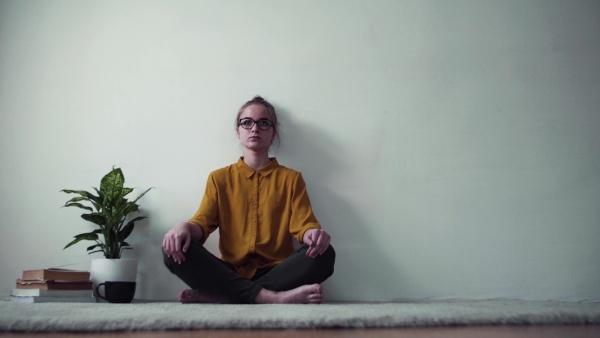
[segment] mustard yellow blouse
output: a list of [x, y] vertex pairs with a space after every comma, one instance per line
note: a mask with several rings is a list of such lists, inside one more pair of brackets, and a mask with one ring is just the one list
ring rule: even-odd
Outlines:
[[287, 258], [293, 252], [292, 235], [301, 243], [305, 231], [312, 228], [321, 228], [313, 212], [301, 173], [280, 165], [273, 157], [268, 165], [255, 172], [240, 159], [234, 164], [214, 171], [209, 175], [204, 196], [197, 212], [189, 221], [199, 225], [204, 233], [203, 243], [207, 239], [208, 235], [219, 227], [219, 248], [222, 255], [221, 259], [234, 265], [239, 274], [248, 279], [252, 278], [258, 268], [274, 266]]

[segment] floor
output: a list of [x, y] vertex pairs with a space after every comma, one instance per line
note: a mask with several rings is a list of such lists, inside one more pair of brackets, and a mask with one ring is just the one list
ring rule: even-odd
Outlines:
[[357, 338], [369, 337], [378, 338], [396, 337], [417, 338], [460, 338], [483, 337], [487, 338], [506, 337], [525, 338], [540, 337], [550, 338], [559, 337], [577, 338], [582, 337], [600, 337], [600, 325], [578, 325], [576, 326], [504, 326], [470, 327], [418, 328], [374, 329], [305, 330], [225, 330], [167, 331], [135, 332], [97, 333], [88, 334], [82, 333], [27, 334], [9, 333], [0, 333], [0, 338], [50, 337], [55, 338], [61, 337], [72, 338], [140, 338], [144, 337], [157, 338], [220, 338], [231, 337], [254, 338], [286, 338], [293, 337], [326, 338], [346, 337]]

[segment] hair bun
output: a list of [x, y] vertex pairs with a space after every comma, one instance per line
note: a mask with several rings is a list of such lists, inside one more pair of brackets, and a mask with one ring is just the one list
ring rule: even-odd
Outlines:
[[265, 99], [258, 95], [257, 95], [250, 101], [264, 101], [262, 102], [266, 101]]

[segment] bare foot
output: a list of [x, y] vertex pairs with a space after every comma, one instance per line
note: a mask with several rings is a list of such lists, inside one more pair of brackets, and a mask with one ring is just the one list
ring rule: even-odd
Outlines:
[[233, 303], [233, 300], [226, 296], [207, 293], [196, 290], [186, 289], [181, 292], [179, 299], [181, 303], [210, 303], [225, 304], [229, 304]]
[[276, 292], [264, 289], [261, 290], [255, 300], [256, 303], [263, 304], [269, 303], [290, 304], [320, 304], [324, 297], [321, 285], [319, 284], [313, 284], [311, 285], [304, 285], [288, 291]]

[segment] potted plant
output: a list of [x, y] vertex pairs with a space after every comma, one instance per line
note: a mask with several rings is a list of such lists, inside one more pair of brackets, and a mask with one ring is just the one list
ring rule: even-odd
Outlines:
[[[83, 190], [73, 190], [65, 189], [61, 192], [80, 195], [66, 202], [65, 207], [76, 207], [90, 212], [80, 215], [83, 219], [96, 225], [97, 229], [89, 232], [76, 235], [72, 241], [66, 245], [65, 249], [81, 241], [88, 240], [96, 243], [87, 248], [89, 254], [100, 252], [104, 254], [105, 259], [93, 259], [91, 266], [91, 275], [95, 285], [109, 281], [136, 281], [137, 269], [137, 260], [120, 259], [123, 251], [132, 248], [126, 240], [132, 232], [136, 222], [145, 219], [145, 216], [138, 216], [128, 220], [130, 213], [139, 212], [139, 206], [136, 202], [146, 194], [151, 188], [147, 189], [131, 202], [125, 197], [134, 190], [124, 186], [125, 179], [121, 168], [114, 168], [102, 178], [99, 189], [94, 188], [97, 195]], [[82, 202], [88, 202], [91, 206], [82, 204]]]

